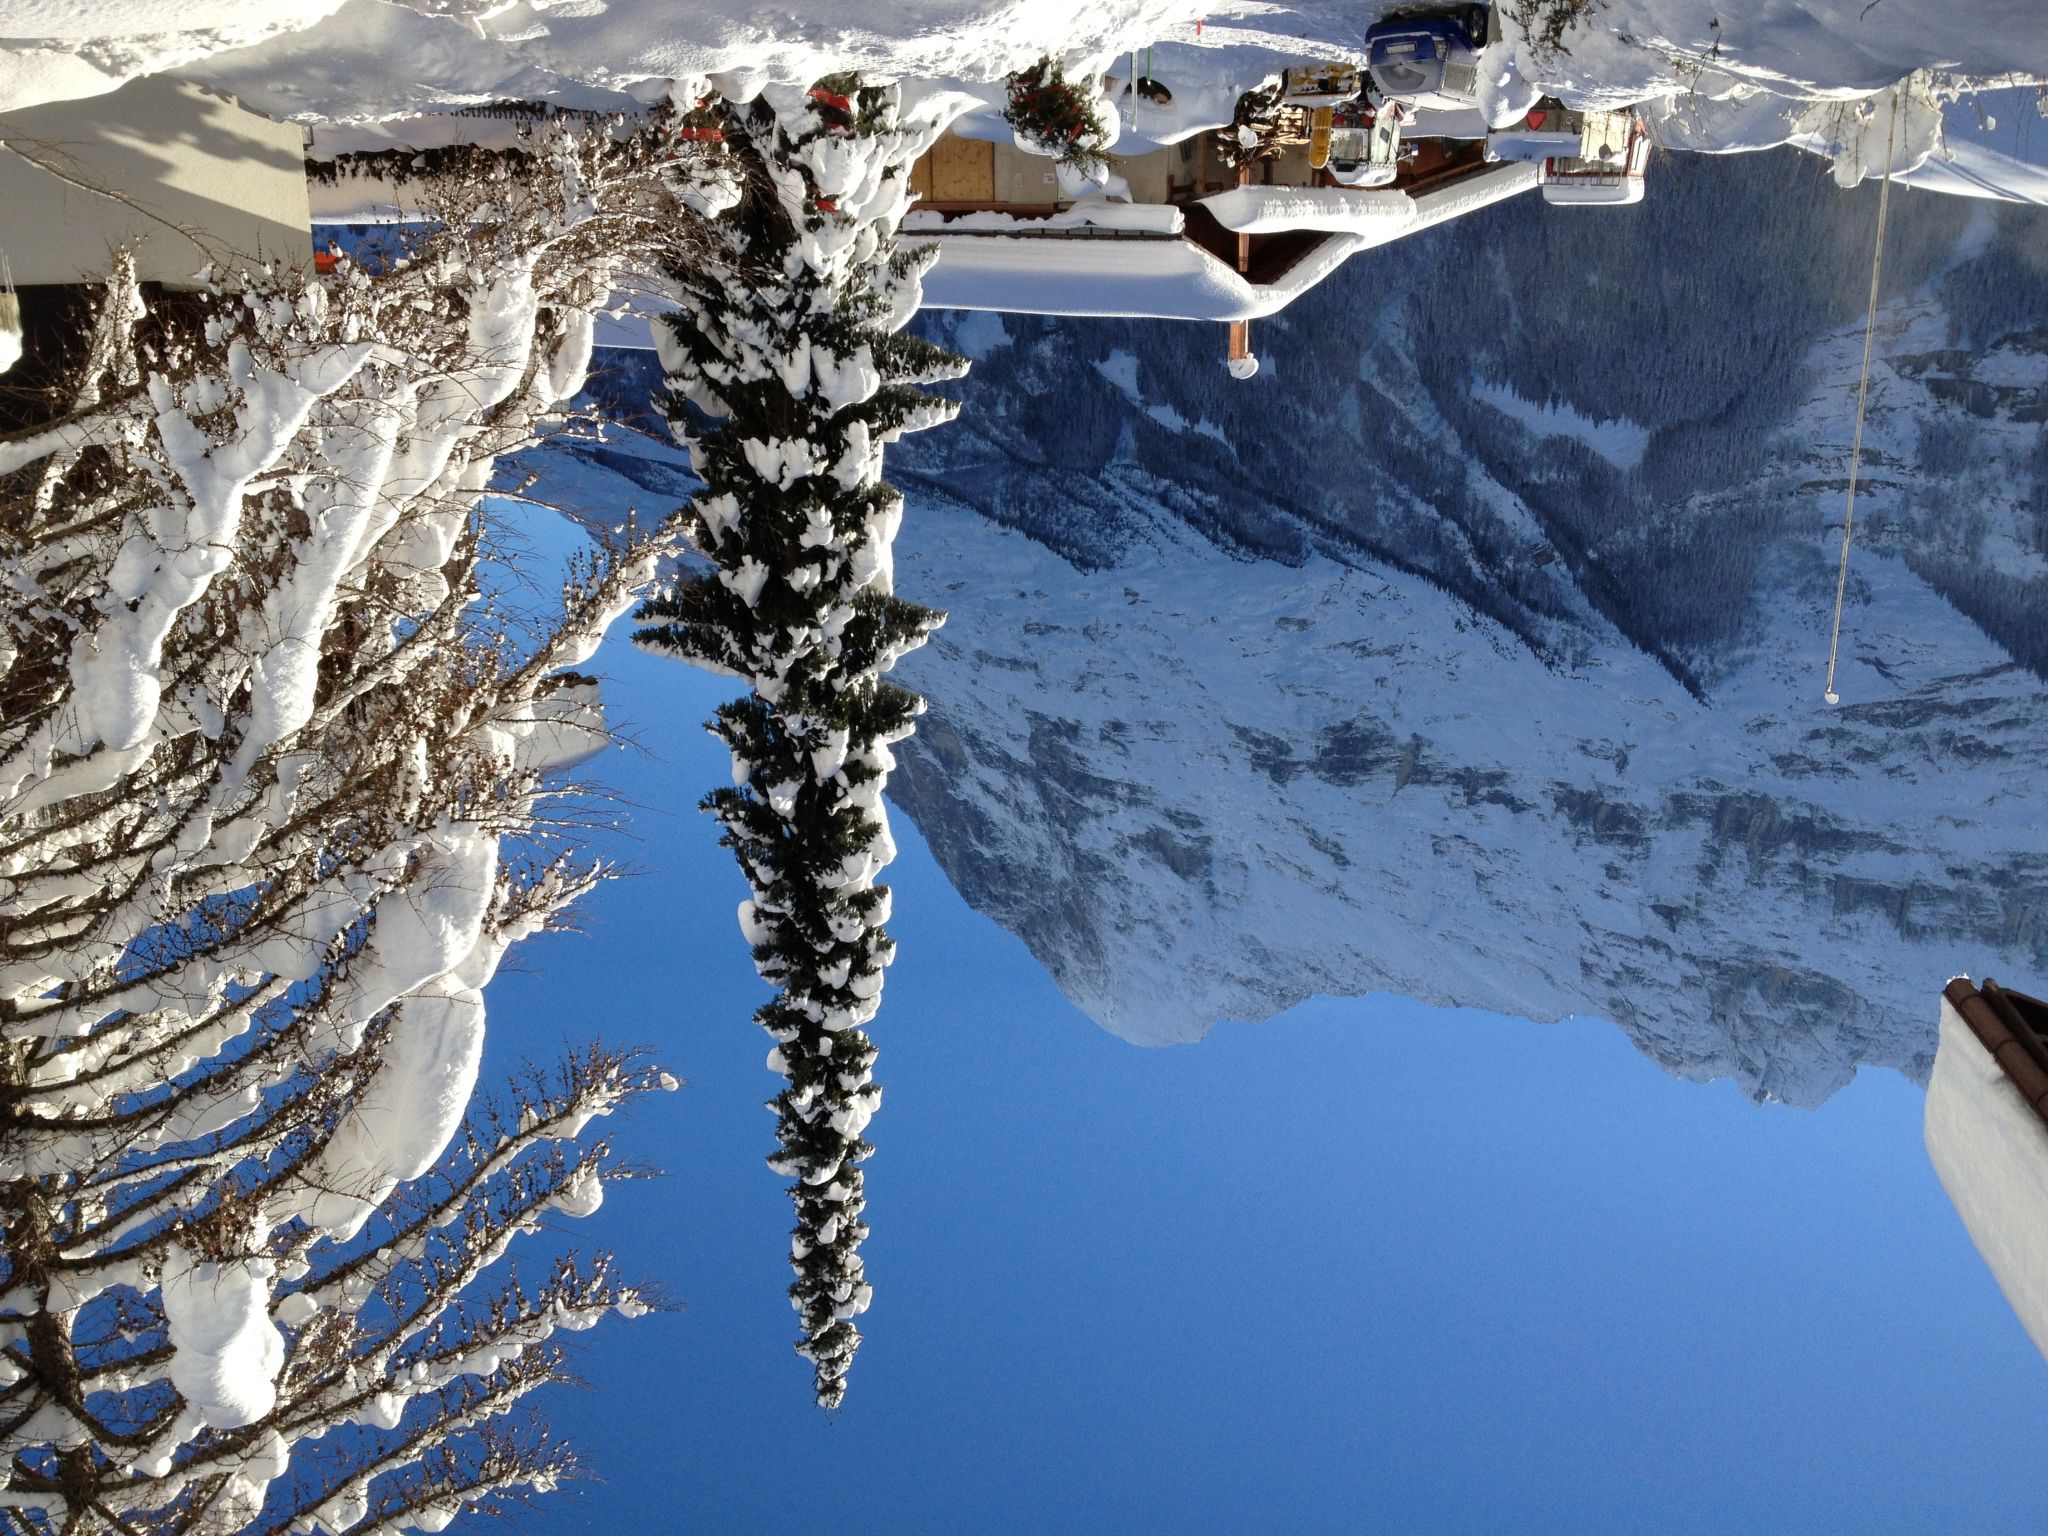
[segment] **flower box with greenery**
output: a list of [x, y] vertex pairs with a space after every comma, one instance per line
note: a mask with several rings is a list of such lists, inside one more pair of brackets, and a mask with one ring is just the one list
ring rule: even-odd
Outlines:
[[1065, 79], [1060, 63], [1048, 55], [1007, 79], [1008, 100], [1003, 116], [1015, 133], [1020, 149], [1050, 157], [1091, 177], [1106, 166], [1105, 147], [1114, 140], [1110, 124], [1103, 114], [1098, 97], [1088, 89]]

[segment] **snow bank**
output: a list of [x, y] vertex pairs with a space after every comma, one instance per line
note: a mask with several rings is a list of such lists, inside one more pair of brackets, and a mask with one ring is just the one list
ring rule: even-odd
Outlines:
[[1832, 160], [1837, 184], [1851, 187], [1864, 178], [1883, 176], [1888, 159], [1893, 175], [1908, 173], [1926, 163], [1942, 142], [1943, 106], [1920, 81], [1904, 81], [1868, 96], [1847, 100], [1802, 101], [1711, 73], [1703, 77], [1700, 90], [1651, 104], [1647, 112], [1654, 138], [1664, 148], [1707, 153], [1743, 152], [1792, 145]]
[[169, 1370], [174, 1386], [206, 1424], [227, 1430], [252, 1424], [270, 1412], [275, 1403], [277, 1378], [284, 1362], [285, 1343], [267, 1311], [274, 1266], [266, 1259], [199, 1262], [182, 1247], [172, 1247], [165, 1260], [160, 1290], [172, 1348]]
[[1475, 110], [1485, 129], [1510, 125], [1521, 120], [1540, 98], [1540, 89], [1531, 79], [1523, 77], [1517, 40], [1506, 35], [1503, 28], [1503, 34], [1481, 49], [1475, 62], [1477, 100]]
[[[581, 106], [616, 107], [654, 97], [669, 79], [720, 71], [755, 88], [769, 79], [808, 81], [836, 69], [988, 83], [1049, 51], [1064, 57], [1076, 77], [1104, 68], [1125, 79], [1133, 47], [1174, 94], [1166, 105], [1118, 97], [1109, 104], [1135, 146], [1165, 145], [1227, 122], [1239, 92], [1290, 58], [1356, 58], [1364, 17], [1350, 0], [1294, 0], [1278, 16], [1262, 5], [1209, 13], [1200, 33], [1181, 0], [999, 4], [992, 0], [928, 0], [887, 8], [850, 0], [815, 0], [784, 20], [723, 0], [681, 10], [646, 0], [505, 5], [502, 0], [306, 0], [200, 0], [174, 7], [157, 0], [107, 0], [53, 10], [45, 0], [0, 0], [0, 109], [104, 92], [130, 76], [176, 68], [276, 115], [358, 123], [506, 98], [546, 98]], [[2036, 0], [1958, 0], [1937, 9], [1865, 5], [1864, 0], [1814, 0], [1729, 15], [1711, 0], [1610, 0], [1595, 25], [1574, 29], [1567, 54], [1540, 57], [1513, 30], [1481, 53], [1481, 114], [1497, 122], [1515, 117], [1532, 82], [1578, 106], [1619, 106], [1665, 96], [1697, 96], [1701, 74], [1803, 102], [1874, 92], [1920, 68], [1980, 77], [2048, 74], [2048, 35]], [[1007, 136], [985, 83], [986, 106], [972, 132]]]
[[51, 5], [45, 0], [0, 0], [0, 112], [11, 112], [46, 102], [90, 97], [110, 92], [135, 75], [160, 72], [228, 50], [248, 46], [319, 21], [339, 8], [343, 0], [182, 0], [171, 6], [160, 0], [90, 0], [89, 4]]
[[[784, 19], [724, 0], [680, 10], [648, 0], [312, 0], [287, 6], [283, 0], [112, 0], [52, 9], [45, 0], [0, 0], [0, 110], [106, 92], [134, 75], [172, 70], [274, 115], [337, 125], [403, 118], [414, 138], [444, 133], [418, 116], [500, 99], [544, 99], [582, 108], [621, 109], [661, 96], [671, 80], [716, 74], [743, 98], [771, 81], [804, 82], [848, 67], [887, 76], [977, 83], [980, 105], [964, 131], [979, 137], [1008, 137], [993, 81], [1048, 52], [1064, 57], [1075, 79], [1107, 70], [1126, 80], [1134, 48], [1174, 94], [1167, 104], [1131, 100], [1120, 83], [1108, 107], [1133, 154], [1227, 123], [1239, 93], [1293, 59], [1356, 59], [1365, 17], [1351, 0], [1296, 0], [1281, 9], [1243, 4], [1194, 22], [1182, 0], [1000, 4], [993, 0], [926, 0], [882, 8], [856, 0], [815, 0]], [[2048, 35], [2037, 0], [1954, 0], [1943, 8], [1870, 6], [1862, 0], [1808, 0], [1729, 15], [1713, 0], [1609, 0], [1594, 24], [1573, 29], [1567, 53], [1544, 53], [1507, 28], [1480, 56], [1478, 109], [1427, 126], [1470, 136], [1519, 117], [1538, 89], [1578, 107], [1612, 108], [1662, 100], [1673, 120], [1740, 96], [1775, 127], [1776, 141], [1813, 146], [1801, 115], [1885, 90], [1917, 70], [1971, 80], [2048, 76]], [[347, 208], [351, 218], [395, 213], [368, 205]]]
[[1307, 230], [1360, 233], [1377, 243], [1415, 222], [1416, 204], [1406, 193], [1393, 190], [1350, 190], [1338, 188], [1300, 188], [1255, 185], [1238, 187], [1201, 199], [1201, 204], [1227, 229], [1246, 234]]
[[2048, 206], [2048, 167], [2032, 165], [1976, 143], [1953, 140], [1899, 178], [1913, 186], [1942, 193]]
[[2048, 1130], [1946, 998], [1941, 1002], [1939, 1044], [1925, 1109], [1925, 1138], [1930, 1159], [1971, 1238], [2036, 1346], [2048, 1357]]
[[[808, 0], [803, 7], [770, 14], [726, 0], [686, 8], [640, 0], [505, 4], [503, 0], [348, 0], [330, 15], [306, 6], [297, 31], [203, 60], [191, 73], [275, 114], [353, 123], [498, 99], [550, 98], [583, 107], [614, 108], [659, 95], [669, 80], [714, 74], [727, 95], [753, 96], [765, 82], [807, 83], [844, 68], [909, 78], [991, 81], [1049, 52], [1075, 61], [1194, 33], [1183, 0], [1120, 0], [1113, 7], [1081, 2], [1002, 6], [987, 0], [919, 0], [912, 6], [879, 7], [862, 0]], [[150, 0], [126, 0], [138, 16], [111, 18], [104, 29], [145, 66], [164, 23], [142, 24]], [[35, 13], [40, 0], [0, 0], [0, 34], [37, 35], [29, 15], [8, 27], [8, 9]]]
[[1953, 0], [1941, 6], [1868, 5], [1867, 0], [1799, 0], [1798, 4], [1733, 8], [1708, 0], [1608, 0], [1595, 25], [1572, 30], [1568, 54], [1538, 58], [1518, 39], [1520, 71], [1575, 107], [1617, 107], [1663, 95], [1696, 96], [1701, 75], [1792, 100], [1842, 99], [1882, 89], [1918, 69], [1938, 69], [1969, 77], [2048, 73], [2048, 35], [2037, 0]]

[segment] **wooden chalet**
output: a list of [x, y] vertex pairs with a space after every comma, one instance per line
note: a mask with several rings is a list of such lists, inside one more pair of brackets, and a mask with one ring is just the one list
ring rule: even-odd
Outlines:
[[1228, 328], [1227, 362], [1236, 377], [1256, 372], [1248, 322], [1275, 312], [1355, 253], [1540, 185], [1540, 167], [1490, 162], [1484, 139], [1411, 138], [1376, 186], [1348, 185], [1328, 168], [1315, 166], [1307, 134], [1282, 139], [1269, 154], [1243, 167], [1230, 162], [1216, 132], [1204, 132], [1172, 145], [1109, 160], [1118, 198], [1078, 197], [1050, 160], [1005, 143], [948, 133], [913, 168], [913, 186], [921, 201], [904, 226], [906, 236], [940, 242], [944, 253], [925, 280], [928, 307], [1210, 320]]
[[[1223, 131], [1203, 131], [1174, 144], [1109, 159], [1111, 196], [1063, 177], [1053, 161], [1004, 142], [950, 132], [916, 163], [912, 181], [921, 201], [904, 223], [905, 236], [939, 243], [943, 255], [925, 280], [928, 307], [1210, 320], [1229, 327], [1228, 362], [1237, 377], [1255, 372], [1247, 331], [1249, 321], [1274, 313], [1354, 254], [1541, 186], [1549, 201], [1632, 201], [1639, 197], [1643, 142], [1630, 141], [1627, 165], [1597, 164], [1595, 179], [1572, 156], [1591, 114], [1567, 114], [1553, 104], [1530, 117], [1550, 132], [1491, 135], [1475, 115], [1453, 135], [1421, 124], [1402, 137], [1398, 117], [1382, 116], [1381, 127], [1349, 130], [1351, 159], [1331, 155], [1328, 120], [1312, 128], [1309, 113], [1283, 111], [1250, 164], [1239, 164]], [[1632, 114], [1604, 114], [1628, 134], [1640, 132]], [[1567, 184], [1597, 179], [1599, 190]]]

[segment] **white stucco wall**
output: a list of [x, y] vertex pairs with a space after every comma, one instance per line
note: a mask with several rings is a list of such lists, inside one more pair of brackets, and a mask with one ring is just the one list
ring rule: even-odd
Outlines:
[[209, 261], [221, 275], [260, 259], [295, 267], [310, 266], [313, 252], [300, 129], [278, 123], [182, 82], [152, 78], [135, 80], [112, 94], [32, 108], [0, 117], [0, 241], [18, 285], [91, 281], [106, 270], [111, 249], [125, 243], [135, 247], [143, 280], [185, 285]]
[[994, 201], [1001, 204], [1053, 206], [1060, 200], [1054, 160], [1017, 149], [1013, 144], [997, 143], [993, 150]]

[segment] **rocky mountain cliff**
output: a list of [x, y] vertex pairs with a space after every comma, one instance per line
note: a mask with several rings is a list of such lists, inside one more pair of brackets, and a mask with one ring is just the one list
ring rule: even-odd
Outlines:
[[978, 358], [960, 423], [895, 449], [891, 474], [911, 496], [898, 558], [903, 590], [951, 610], [949, 626], [903, 670], [932, 706], [892, 788], [966, 898], [1020, 936], [1085, 1012], [1133, 1041], [1194, 1040], [1220, 1019], [1263, 1019], [1312, 994], [1381, 991], [1535, 1017], [1608, 1016], [1670, 1070], [1812, 1105], [1869, 1062], [1925, 1074], [1940, 982], [1964, 968], [2022, 984], [2048, 979], [2048, 829], [2039, 788], [2048, 752], [2048, 280], [2041, 215], [1918, 195], [1895, 198], [1836, 708], [1821, 702], [1875, 195], [1839, 193], [1790, 154], [1664, 163], [1638, 209], [1562, 211], [1527, 200], [1355, 261], [1255, 338], [1268, 366], [1246, 385], [1224, 375], [1220, 334], [1163, 324], [941, 315], [932, 330]]

